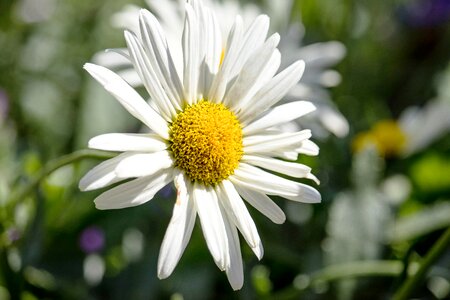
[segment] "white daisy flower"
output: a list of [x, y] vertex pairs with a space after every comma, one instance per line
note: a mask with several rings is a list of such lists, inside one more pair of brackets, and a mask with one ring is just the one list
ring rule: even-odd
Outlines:
[[[304, 45], [302, 41], [304, 37], [304, 27], [298, 23], [289, 25], [287, 21], [292, 8], [292, 1], [288, 0], [279, 1], [264, 1], [272, 20], [275, 18], [275, 28], [280, 32], [284, 32], [283, 37], [279, 46], [284, 55], [281, 62], [281, 67], [285, 67], [300, 59], [305, 61], [308, 66], [302, 81], [295, 85], [284, 99], [285, 102], [296, 101], [300, 99], [313, 102], [317, 109], [302, 122], [298, 122], [297, 130], [307, 124], [313, 131], [316, 136], [325, 137], [331, 132], [338, 137], [343, 137], [347, 135], [349, 130], [349, 125], [346, 119], [339, 111], [332, 101], [327, 88], [337, 86], [341, 80], [340, 74], [330, 68], [342, 60], [346, 52], [345, 47], [339, 42], [333, 41]], [[148, 7], [162, 20], [161, 24], [167, 35], [166, 35], [171, 51], [176, 66], [182, 66], [183, 55], [180, 43], [181, 31], [184, 20], [184, 0], [146, 0]], [[219, 25], [222, 35], [222, 47], [225, 49], [227, 32], [233, 23], [236, 15], [243, 15], [244, 29], [249, 25], [246, 21], [252, 20], [261, 13], [261, 9], [257, 6], [248, 3], [244, 5], [235, 0], [220, 1], [212, 0], [205, 1], [216, 14], [221, 21]], [[131, 68], [128, 59], [117, 59], [117, 54], [113, 52], [99, 53], [94, 57], [94, 61], [104, 66], [116, 69], [133, 87], [141, 86], [142, 82], [136, 72]], [[114, 26], [127, 29], [136, 32], [139, 27], [138, 18], [140, 8], [134, 5], [127, 5], [124, 9], [113, 16], [112, 21]]]
[[412, 106], [405, 109], [401, 114], [397, 120], [382, 120], [376, 123], [370, 130], [360, 133], [354, 138], [353, 147], [356, 152], [363, 150], [367, 147], [375, 146], [376, 149], [381, 156], [388, 156], [408, 157], [421, 151], [450, 131], [450, 102], [435, 99], [430, 101], [423, 107]]
[[261, 14], [245, 31], [241, 17], [237, 17], [230, 31], [225, 51], [223, 51], [221, 32], [215, 15], [199, 1], [191, 0], [185, 6], [186, 17], [182, 39], [183, 59], [183, 73], [178, 73], [160, 23], [148, 10], [141, 10], [139, 16], [140, 33], [124, 32], [129, 54], [124, 54], [132, 63], [152, 100], [150, 105], [120, 76], [104, 67], [87, 63], [84, 68], [134, 116], [152, 131], [147, 134], [132, 134], [114, 133], [97, 136], [88, 141], [90, 148], [123, 153], [96, 166], [81, 179], [79, 186], [84, 191], [102, 188], [124, 180], [131, 179], [103, 193], [93, 201], [98, 209], [116, 209], [140, 205], [152, 199], [157, 192], [172, 181], [178, 191], [172, 217], [161, 246], [158, 263], [158, 278], [166, 278], [171, 274], [179, 260], [190, 238], [197, 214], [209, 250], [217, 266], [226, 273], [233, 289], [240, 289], [243, 284], [243, 266], [238, 235], [238, 229], [259, 260], [263, 255], [263, 247], [255, 225], [244, 203], [243, 199], [276, 223], [284, 223], [285, 214], [267, 195], [277, 195], [290, 200], [308, 203], [320, 203], [321, 197], [317, 190], [307, 185], [270, 173], [272, 171], [296, 178], [306, 178], [317, 181], [307, 166], [293, 162], [299, 154], [318, 155], [318, 147], [309, 140], [312, 133], [308, 130], [287, 133], [276, 128], [314, 110], [314, 105], [305, 101], [296, 101], [271, 108], [299, 81], [304, 69], [304, 61], [298, 61], [277, 74], [280, 63], [279, 34], [268, 37], [269, 18]]

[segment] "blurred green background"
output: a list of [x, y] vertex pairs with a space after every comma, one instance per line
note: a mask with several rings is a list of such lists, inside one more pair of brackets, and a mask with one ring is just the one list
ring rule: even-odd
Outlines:
[[[324, 202], [314, 206], [275, 199], [289, 217], [284, 225], [276, 225], [251, 209], [265, 248], [264, 258], [258, 262], [246, 245], [242, 246], [245, 265], [245, 282], [242, 291], [233, 293], [224, 274], [214, 265], [198, 226], [194, 230], [191, 242], [172, 276], [161, 281], [156, 278], [156, 266], [159, 247], [171, 215], [174, 197], [172, 189], [162, 190], [151, 203], [117, 211], [97, 211], [92, 201], [99, 192], [80, 193], [77, 186], [80, 177], [100, 159], [84, 159], [58, 169], [25, 194], [23, 190], [51, 160], [85, 147], [89, 138], [106, 132], [134, 132], [140, 125], [81, 69], [101, 49], [124, 46], [122, 31], [111, 26], [111, 16], [129, 3], [145, 7], [144, 1], [32, 0], [0, 0], [0, 299], [332, 299], [390, 299], [450, 224], [450, 137], [446, 126], [438, 137], [413, 153], [401, 156], [396, 150], [389, 155], [379, 149], [387, 145], [382, 143], [375, 148], [361, 146], [363, 137], [389, 134], [376, 127], [382, 120], [397, 120], [407, 108], [414, 105], [424, 110], [431, 103], [450, 103], [450, 1], [442, 0], [405, 1], [297, 0], [293, 5], [291, 21], [302, 21], [306, 30], [304, 44], [334, 40], [342, 42], [347, 49], [346, 57], [336, 67], [342, 77], [341, 84], [330, 90], [334, 102], [350, 123], [350, 132], [346, 138], [331, 137], [316, 141], [322, 150], [318, 157], [299, 159], [311, 166], [322, 183], [319, 187]], [[435, 262], [413, 293], [414, 299], [448, 299], [450, 292], [450, 252], [448, 248]], [[419, 128], [433, 121], [439, 124], [449, 124], [450, 115], [445, 114], [438, 119], [415, 118]], [[265, 10], [264, 3], [253, 2]]]

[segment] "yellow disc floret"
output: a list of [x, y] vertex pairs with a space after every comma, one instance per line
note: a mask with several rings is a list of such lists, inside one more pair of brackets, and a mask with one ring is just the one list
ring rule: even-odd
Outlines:
[[234, 114], [222, 104], [217, 104], [202, 100], [196, 104], [189, 106], [183, 111], [178, 114], [171, 126], [171, 150], [175, 159], [176, 166], [184, 170], [191, 180], [202, 182], [203, 184], [210, 185], [219, 183], [233, 174], [238, 165], [243, 154], [242, 135], [242, 129], [238, 120]]

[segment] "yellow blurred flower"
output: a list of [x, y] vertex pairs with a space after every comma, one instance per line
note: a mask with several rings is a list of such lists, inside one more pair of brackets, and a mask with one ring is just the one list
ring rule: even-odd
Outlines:
[[400, 156], [404, 152], [407, 141], [407, 137], [397, 122], [392, 120], [382, 120], [375, 124], [371, 130], [359, 134], [353, 139], [352, 147], [354, 152], [359, 152], [370, 146], [375, 147], [380, 156], [387, 157], [391, 157]]

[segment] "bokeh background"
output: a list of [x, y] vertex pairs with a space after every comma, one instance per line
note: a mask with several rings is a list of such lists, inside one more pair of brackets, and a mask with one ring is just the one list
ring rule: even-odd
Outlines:
[[[21, 0], [0, 0], [0, 299], [374, 299], [390, 299], [450, 225], [450, 112], [450, 0], [378, 0], [296, 0], [282, 17], [292, 23], [303, 24], [305, 33], [302, 44], [332, 41], [340, 41], [346, 48], [345, 57], [333, 68], [340, 73], [340, 84], [328, 90], [334, 103], [351, 126], [345, 137], [319, 134], [315, 141], [322, 148], [318, 157], [298, 157], [300, 161], [312, 166], [321, 183], [322, 204], [308, 205], [275, 198], [289, 218], [284, 225], [275, 225], [250, 207], [265, 248], [265, 257], [259, 262], [246, 245], [242, 246], [245, 265], [245, 284], [241, 291], [233, 293], [224, 274], [217, 269], [210, 256], [198, 225], [194, 230], [191, 242], [172, 276], [162, 281], [157, 279], [156, 266], [159, 247], [171, 215], [174, 193], [172, 187], [164, 188], [152, 202], [137, 207], [114, 211], [98, 211], [92, 203], [99, 191], [82, 193], [78, 189], [78, 181], [89, 168], [99, 162], [100, 158], [82, 159], [57, 169], [39, 182], [32, 181], [50, 169], [55, 159], [86, 147], [89, 137], [108, 132], [136, 132], [140, 125], [81, 68], [102, 49], [125, 46], [122, 31], [112, 25], [112, 16], [130, 2], [146, 8], [144, 1], [132, 0]], [[450, 299], [450, 249], [442, 253], [415, 288], [413, 299]], [[268, 1], [240, 2], [271, 14]]]

